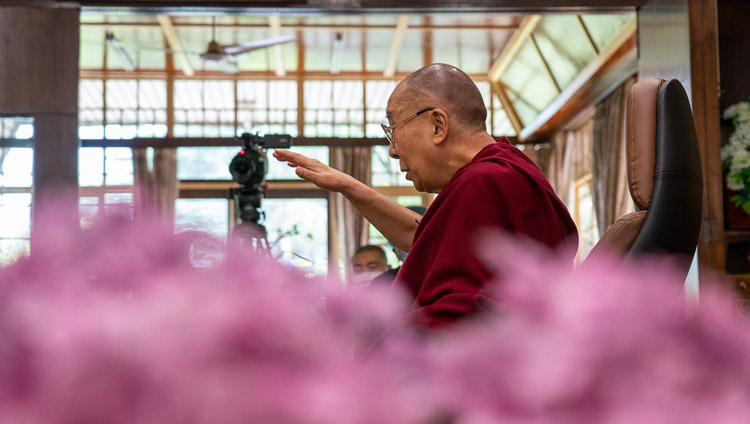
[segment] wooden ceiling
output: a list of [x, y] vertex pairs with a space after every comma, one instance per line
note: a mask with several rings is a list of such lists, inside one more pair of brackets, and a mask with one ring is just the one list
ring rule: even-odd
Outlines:
[[[428, 10], [445, 9], [504, 12], [515, 13], [536, 13], [546, 11], [576, 11], [599, 10], [604, 11], [631, 10], [644, 4], [647, 0], [413, 0], [409, 1], [399, 0], [266, 0], [258, 1], [236, 0], [78, 0], [82, 7], [113, 7], [136, 8], [144, 10], [166, 8], [174, 12], [189, 12], [193, 9], [240, 9], [276, 8], [275, 13], [284, 13], [285, 9], [297, 14], [300, 10], [323, 12], [338, 12], [346, 10], [361, 12], [369, 9], [374, 10], [388, 9], [398, 11], [410, 10], [423, 12]], [[55, 0], [59, 3], [72, 3], [68, 0]]]

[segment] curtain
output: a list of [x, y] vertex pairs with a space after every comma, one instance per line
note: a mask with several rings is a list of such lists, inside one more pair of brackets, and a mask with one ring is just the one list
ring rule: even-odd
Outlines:
[[176, 148], [153, 148], [153, 156], [149, 159], [148, 148], [133, 148], [134, 181], [135, 185], [134, 194], [135, 220], [161, 220], [167, 225], [174, 225], [175, 202], [179, 193], [179, 183], [177, 177], [177, 159]]
[[[329, 273], [334, 274], [340, 272], [341, 266], [345, 270], [347, 278], [350, 272], [348, 264], [356, 249], [368, 243], [369, 235], [369, 224], [349, 201], [339, 193], [332, 193], [329, 198], [330, 204], [329, 229], [331, 244], [331, 249], [329, 263]], [[364, 183], [369, 185], [371, 180], [371, 146], [353, 146], [351, 147], [331, 147], [330, 152], [330, 166], [351, 176]]]
[[565, 180], [562, 178], [563, 162], [565, 155], [567, 134], [564, 132], [557, 132], [549, 141], [549, 156], [545, 173], [548, 180], [558, 196], [562, 198], [561, 193], [564, 193], [566, 187]]
[[574, 182], [591, 172], [592, 159], [593, 125], [593, 120], [589, 119], [575, 129], [558, 132], [550, 141], [550, 152], [548, 162], [547, 177], [556, 193], [570, 211], [574, 211]]
[[592, 170], [593, 198], [599, 233], [604, 234], [609, 226], [613, 224], [615, 220], [633, 210], [632, 202], [629, 193], [626, 172], [625, 137], [625, 123], [628, 93], [636, 78], [632, 76], [596, 106], [594, 120], [593, 166]]

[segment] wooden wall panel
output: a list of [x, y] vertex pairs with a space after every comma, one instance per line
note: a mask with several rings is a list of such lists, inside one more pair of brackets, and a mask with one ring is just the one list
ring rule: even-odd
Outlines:
[[[70, 8], [49, 2], [31, 2], [24, 5], [0, 6], [0, 115], [29, 115], [34, 117], [33, 204], [31, 242], [32, 253], [36, 244], [45, 242], [45, 224], [57, 226], [67, 225], [78, 227], [78, 175], [77, 164], [79, 140], [78, 136], [79, 22], [79, 10], [74, 7]], [[40, 214], [47, 206], [55, 208], [55, 214]]]

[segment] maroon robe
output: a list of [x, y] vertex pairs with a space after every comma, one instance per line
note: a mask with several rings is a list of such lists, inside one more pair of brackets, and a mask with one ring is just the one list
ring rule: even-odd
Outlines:
[[495, 302], [483, 293], [483, 287], [493, 276], [476, 255], [477, 235], [487, 228], [500, 229], [513, 234], [525, 236], [550, 247], [560, 246], [564, 241], [566, 248], [577, 246], [577, 229], [566, 208], [535, 164], [503, 137], [496, 142], [483, 148], [472, 161], [458, 170], [429, 207], [419, 224], [414, 237], [411, 249], [393, 284], [404, 286], [415, 296], [412, 309], [404, 318], [423, 329], [442, 326], [474, 313]]

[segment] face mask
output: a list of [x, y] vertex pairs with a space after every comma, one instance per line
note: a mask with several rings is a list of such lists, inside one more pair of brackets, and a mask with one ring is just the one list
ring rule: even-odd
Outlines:
[[365, 272], [357, 274], [352, 274], [352, 287], [364, 287], [369, 286], [373, 279], [382, 274], [382, 271], [373, 271], [369, 272]]
[[397, 257], [402, 261], [403, 261], [406, 259], [408, 252], [402, 250], [394, 247], [393, 250], [395, 254], [396, 252]]

